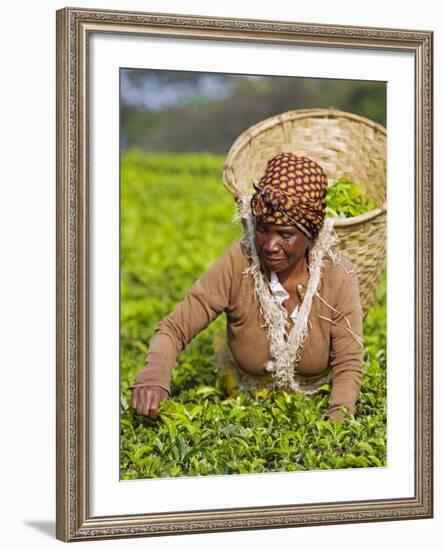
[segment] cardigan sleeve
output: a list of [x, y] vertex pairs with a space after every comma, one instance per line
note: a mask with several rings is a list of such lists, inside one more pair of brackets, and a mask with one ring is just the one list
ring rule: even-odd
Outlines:
[[194, 337], [205, 328], [221, 313], [228, 307], [235, 270], [235, 256], [239, 251], [240, 244], [236, 242], [196, 281], [184, 298], [169, 315], [159, 322], [150, 343], [144, 367], [135, 375], [135, 382], [130, 388], [149, 385], [160, 386], [170, 393], [170, 373], [175, 364], [177, 356]]
[[342, 265], [338, 265], [336, 269], [343, 269], [344, 276], [339, 290], [338, 297], [332, 317], [330, 361], [331, 371], [331, 392], [328, 405], [327, 416], [333, 419], [342, 419], [341, 407], [347, 408], [351, 414], [355, 414], [355, 405], [359, 395], [362, 379], [363, 345], [362, 308], [360, 300], [358, 280], [357, 276], [350, 261], [343, 256]]

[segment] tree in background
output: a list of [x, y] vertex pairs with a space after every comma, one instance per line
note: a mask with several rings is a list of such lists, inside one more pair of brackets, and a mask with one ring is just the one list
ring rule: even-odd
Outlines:
[[226, 154], [234, 140], [248, 127], [264, 119], [289, 110], [305, 108], [333, 108], [359, 114], [385, 126], [386, 120], [386, 84], [381, 82], [323, 79], [277, 76], [263, 76], [136, 69], [126, 69], [121, 71], [121, 148], [137, 147], [147, 151], [180, 152], [208, 152]]

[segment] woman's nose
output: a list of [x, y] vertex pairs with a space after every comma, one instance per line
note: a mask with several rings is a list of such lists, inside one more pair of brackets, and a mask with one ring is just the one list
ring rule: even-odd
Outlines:
[[266, 254], [272, 254], [272, 253], [277, 251], [278, 249], [278, 240], [277, 235], [267, 234], [265, 240], [263, 247], [262, 246], [263, 250]]

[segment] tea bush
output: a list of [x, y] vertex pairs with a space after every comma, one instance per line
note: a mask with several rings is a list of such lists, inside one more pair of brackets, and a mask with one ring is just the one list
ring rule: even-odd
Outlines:
[[157, 422], [137, 415], [130, 406], [131, 393], [128, 389], [145, 360], [147, 346], [159, 320], [173, 309], [194, 282], [242, 232], [240, 225], [231, 222], [235, 212], [234, 202], [220, 181], [224, 157], [203, 154], [193, 155], [145, 154], [135, 150], [122, 153], [121, 204], [121, 329], [120, 333], [121, 397], [121, 478], [126, 479], [171, 476], [180, 476], [384, 466], [386, 462], [386, 325], [385, 279], [381, 284], [376, 301], [364, 322], [365, 348], [364, 378], [355, 418], [347, 414], [343, 423], [323, 421], [330, 390], [326, 385], [314, 396], [261, 390], [251, 397], [241, 394], [228, 397], [215, 373], [212, 339], [214, 332], [224, 329], [223, 314], [197, 336], [179, 356], [172, 374], [172, 399], [161, 404]]

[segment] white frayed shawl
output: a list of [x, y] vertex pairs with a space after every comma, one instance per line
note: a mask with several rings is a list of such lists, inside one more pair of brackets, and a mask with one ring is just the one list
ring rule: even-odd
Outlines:
[[243, 273], [253, 276], [255, 292], [259, 300], [264, 324], [267, 329], [273, 363], [272, 375], [276, 386], [294, 391], [301, 391], [300, 383], [294, 378], [295, 369], [300, 359], [302, 347], [307, 333], [308, 319], [311, 309], [313, 297], [319, 296], [318, 289], [326, 256], [330, 257], [334, 262], [338, 261], [338, 251], [334, 249], [338, 241], [333, 229], [333, 219], [326, 218], [323, 226], [309, 254], [309, 280], [305, 296], [299, 310], [297, 318], [288, 338], [285, 330], [287, 319], [282, 307], [274, 300], [267, 280], [262, 270], [255, 244], [254, 231], [254, 221], [250, 211], [250, 195], [244, 194], [239, 201], [239, 212], [235, 219], [244, 219], [245, 227], [245, 234], [243, 241], [251, 264]]

